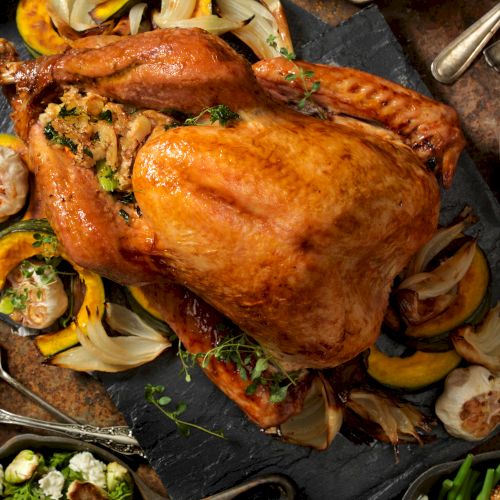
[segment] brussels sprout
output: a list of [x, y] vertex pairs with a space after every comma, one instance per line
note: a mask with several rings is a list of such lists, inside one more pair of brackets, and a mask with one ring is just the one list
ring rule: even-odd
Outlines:
[[117, 500], [127, 500], [132, 499], [133, 493], [133, 484], [132, 479], [126, 468], [116, 462], [112, 462], [107, 465], [106, 477], [107, 487], [110, 499]]
[[0, 463], [0, 495], [4, 494], [3, 493], [3, 487], [4, 471], [3, 467]]
[[30, 450], [22, 450], [7, 467], [5, 470], [5, 481], [14, 484], [21, 483], [30, 479], [38, 468], [41, 456]]
[[108, 498], [105, 492], [101, 488], [94, 484], [89, 482], [74, 481], [68, 486], [67, 497], [70, 500], [86, 500], [90, 499], [95, 500], [107, 500]]

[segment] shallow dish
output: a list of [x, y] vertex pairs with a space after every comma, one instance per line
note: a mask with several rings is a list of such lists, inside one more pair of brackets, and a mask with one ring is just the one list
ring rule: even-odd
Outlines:
[[[442, 463], [430, 468], [419, 476], [409, 487], [402, 500], [417, 500], [418, 496], [428, 494], [435, 485], [438, 484], [447, 477], [451, 477], [458, 469], [463, 462], [463, 459], [457, 461]], [[473, 465], [476, 465], [491, 461], [499, 463], [500, 457], [500, 450], [488, 452], [479, 454], [474, 456], [473, 461]]]
[[165, 500], [165, 498], [151, 490], [134, 472], [130, 467], [119, 458], [111, 453], [97, 446], [81, 441], [69, 438], [54, 436], [41, 436], [33, 434], [21, 434], [9, 440], [0, 448], [0, 460], [9, 457], [14, 456], [23, 449], [32, 449], [33, 451], [46, 450], [63, 450], [88, 451], [98, 458], [105, 462], [117, 462], [128, 470], [132, 477], [136, 488], [134, 494], [134, 498], [138, 498], [144, 500]]

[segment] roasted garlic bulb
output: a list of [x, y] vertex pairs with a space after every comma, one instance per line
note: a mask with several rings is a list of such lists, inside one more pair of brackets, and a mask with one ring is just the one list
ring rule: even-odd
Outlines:
[[448, 433], [455, 437], [471, 441], [483, 439], [491, 433], [500, 423], [500, 378], [482, 366], [474, 365], [466, 368], [455, 369], [449, 374], [446, 380], [444, 393], [438, 398], [435, 408], [436, 414], [443, 423]]

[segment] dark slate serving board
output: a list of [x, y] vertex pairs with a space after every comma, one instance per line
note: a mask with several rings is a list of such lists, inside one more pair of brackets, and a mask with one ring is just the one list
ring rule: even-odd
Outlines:
[[[124, 414], [152, 464], [162, 479], [174, 500], [195, 500], [229, 487], [257, 474], [278, 472], [287, 474], [295, 480], [306, 497], [316, 500], [387, 499], [398, 496], [416, 476], [431, 465], [458, 457], [472, 448], [473, 444], [450, 438], [441, 428], [436, 429], [437, 440], [423, 448], [416, 446], [400, 446], [399, 464], [395, 462], [393, 448], [379, 443], [372, 446], [354, 445], [339, 434], [328, 451], [319, 452], [281, 443], [266, 436], [256, 427], [197, 369], [193, 370], [193, 381], [188, 385], [179, 374], [179, 364], [174, 353], [167, 353], [151, 364], [122, 374], [104, 375], [100, 377], [116, 405]], [[376, 7], [367, 8], [334, 29], [287, 0], [283, 0], [287, 13], [298, 56], [312, 61], [351, 66], [382, 76], [427, 94], [427, 89], [416, 72], [407, 62], [399, 45]], [[494, 278], [493, 299], [500, 299], [500, 207], [468, 156], [463, 154], [453, 187], [443, 194], [442, 221], [447, 222], [466, 204], [471, 205], [482, 221], [473, 230], [488, 256]], [[143, 400], [145, 383], [163, 384], [175, 402], [184, 401], [189, 403], [185, 418], [211, 429], [223, 429], [228, 439], [222, 440], [195, 431], [188, 439], [179, 435], [173, 424]], [[431, 390], [412, 395], [411, 399], [430, 414], [437, 390]], [[11, 131], [6, 102], [0, 103], [0, 131]], [[1, 36], [20, 41], [11, 22], [0, 26]]]

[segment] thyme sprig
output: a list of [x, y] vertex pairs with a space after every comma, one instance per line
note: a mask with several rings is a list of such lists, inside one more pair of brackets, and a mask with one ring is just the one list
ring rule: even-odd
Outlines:
[[244, 332], [234, 332], [224, 325], [220, 325], [218, 330], [226, 333], [214, 347], [206, 352], [192, 354], [185, 350], [179, 340], [178, 355], [182, 367], [181, 371], [188, 383], [191, 379], [189, 370], [197, 361], [203, 368], [207, 368], [212, 359], [226, 363], [233, 363], [237, 372], [242, 380], [250, 382], [245, 391], [249, 395], [254, 394], [259, 386], [268, 387], [270, 396], [268, 400], [272, 403], [280, 403], [286, 398], [289, 387], [297, 383], [297, 373], [287, 373], [275, 359], [258, 344], [252, 340]]
[[165, 390], [165, 386], [159, 385], [147, 384], [145, 387], [145, 397], [146, 401], [153, 405], [175, 424], [178, 430], [183, 436], [188, 437], [192, 428], [222, 439], [226, 439], [222, 431], [212, 431], [196, 424], [179, 418], [187, 409], [187, 405], [181, 401], [174, 410], [168, 410], [164, 408], [172, 403], [172, 398], [163, 394]]
[[[269, 35], [266, 41], [270, 46], [279, 51], [282, 56], [293, 64], [295, 72], [289, 73], [284, 77], [286, 81], [290, 82], [299, 80], [304, 92], [303, 96], [297, 104], [298, 109], [303, 109], [307, 103], [311, 100], [313, 94], [319, 91], [321, 84], [319, 80], [312, 81], [314, 75], [314, 72], [309, 70], [305, 70], [301, 68], [295, 63], [296, 55], [284, 47], [278, 48], [275, 35]], [[313, 81], [311, 85], [308, 84]]]
[[199, 122], [207, 113], [209, 117], [210, 125], [218, 121], [221, 126], [225, 127], [232, 121], [238, 120], [240, 118], [238, 114], [234, 112], [226, 105], [221, 104], [215, 106], [203, 109], [200, 114], [194, 117], [189, 118], [184, 121], [185, 126], [199, 125]]

